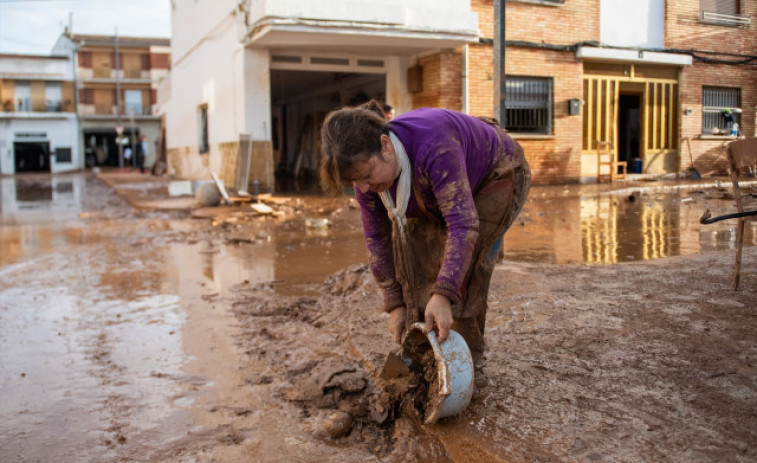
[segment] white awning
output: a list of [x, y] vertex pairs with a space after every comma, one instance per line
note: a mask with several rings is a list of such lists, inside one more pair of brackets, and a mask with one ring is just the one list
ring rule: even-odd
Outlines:
[[692, 64], [693, 60], [692, 56], [687, 54], [683, 54], [656, 52], [637, 50], [609, 48], [587, 47], [579, 47], [576, 53], [577, 58], [586, 60], [634, 63], [656, 64], [667, 65], [688, 66]]

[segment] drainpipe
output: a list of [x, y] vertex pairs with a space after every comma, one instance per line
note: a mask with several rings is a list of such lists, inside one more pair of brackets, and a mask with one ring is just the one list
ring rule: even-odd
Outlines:
[[501, 127], [506, 127], [506, 111], [505, 98], [506, 94], [505, 61], [505, 30], [506, 4], [505, 0], [494, 0], [494, 13], [495, 17], [494, 30], [494, 110], [494, 117], [499, 120]]
[[469, 88], [468, 77], [469, 73], [468, 58], [469, 44], [464, 44], [462, 52], [462, 78], [461, 76], [462, 84], [462, 112], [465, 114], [469, 114]]

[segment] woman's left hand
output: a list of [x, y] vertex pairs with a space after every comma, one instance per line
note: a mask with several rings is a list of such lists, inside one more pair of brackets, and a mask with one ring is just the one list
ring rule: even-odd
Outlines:
[[437, 294], [433, 294], [430, 299], [426, 307], [424, 315], [426, 325], [423, 332], [427, 333], [437, 327], [438, 339], [440, 343], [444, 342], [447, 338], [453, 322], [451, 303], [449, 299], [444, 296]]

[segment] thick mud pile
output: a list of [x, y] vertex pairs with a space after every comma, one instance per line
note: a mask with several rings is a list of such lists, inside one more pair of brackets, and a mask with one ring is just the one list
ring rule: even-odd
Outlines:
[[[253, 287], [243, 284], [235, 288], [234, 311], [242, 322], [241, 344], [248, 355], [259, 361], [264, 360], [270, 369], [256, 381], [275, 384], [277, 398], [300, 405], [303, 422], [309, 423], [312, 433], [320, 438], [332, 440], [342, 446], [359, 446], [379, 457], [407, 461], [409, 449], [417, 439], [415, 428], [419, 426], [427, 397], [429, 378], [421, 382], [398, 358], [399, 346], [391, 342], [384, 325], [375, 318], [364, 319], [365, 309], [380, 305], [378, 289], [365, 265], [357, 265], [330, 276], [321, 286], [322, 297], [280, 297], [272, 285], [266, 284]], [[440, 444], [415, 448], [415, 458], [447, 458]], [[387, 355], [401, 365], [387, 363]]]

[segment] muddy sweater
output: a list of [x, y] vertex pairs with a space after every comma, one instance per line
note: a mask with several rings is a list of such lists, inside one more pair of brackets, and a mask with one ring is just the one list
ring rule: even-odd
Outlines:
[[[412, 169], [413, 189], [407, 211], [407, 218], [426, 218], [444, 223], [446, 227], [446, 245], [443, 262], [436, 281], [429, 291], [448, 297], [455, 304], [460, 304], [463, 293], [463, 281], [471, 262], [472, 253], [478, 236], [479, 220], [473, 197], [492, 168], [503, 156], [511, 159], [514, 168], [523, 163], [522, 151], [516, 150], [513, 141], [507, 138], [504, 151], [495, 130], [483, 121], [458, 112], [442, 109], [425, 108], [415, 110], [395, 118], [389, 124], [390, 129], [396, 134], [405, 147]], [[366, 244], [370, 255], [370, 266], [376, 280], [384, 292], [384, 306], [387, 311], [403, 304], [402, 288], [396, 280], [392, 249], [391, 222], [378, 193], [362, 193], [358, 190], [355, 195], [361, 207], [362, 220]], [[396, 202], [397, 180], [389, 190]]]

